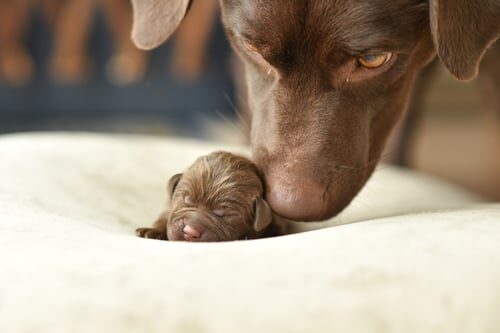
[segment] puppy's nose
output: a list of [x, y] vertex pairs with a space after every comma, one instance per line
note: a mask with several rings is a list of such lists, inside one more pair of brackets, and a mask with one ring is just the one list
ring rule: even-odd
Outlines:
[[185, 225], [185, 226], [183, 229], [184, 237], [186, 241], [194, 241], [198, 239], [201, 235], [200, 231], [189, 225]]
[[182, 229], [180, 227], [178, 236], [183, 240], [191, 242], [206, 242], [219, 241], [217, 234], [206, 227], [211, 223], [208, 217], [204, 213], [197, 211], [193, 211], [185, 214], [183, 221]]

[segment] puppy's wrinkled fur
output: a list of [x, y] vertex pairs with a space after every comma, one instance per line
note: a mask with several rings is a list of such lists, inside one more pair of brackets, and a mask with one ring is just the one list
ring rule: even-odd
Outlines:
[[[284, 217], [299, 220], [319, 220], [329, 218], [345, 208], [368, 180], [381, 156], [386, 140], [407, 106], [417, 74], [437, 55], [457, 79], [471, 79], [476, 75], [480, 61], [488, 48], [498, 37], [500, 30], [500, 0], [471, 1], [467, 0], [268, 0], [220, 0], [223, 22], [233, 47], [245, 62], [249, 96], [249, 106], [252, 112], [251, 142], [254, 160], [264, 176], [266, 198], [274, 212]], [[190, 0], [134, 0], [134, 19], [133, 38], [138, 45], [145, 48], [154, 48], [168, 38], [186, 14]], [[388, 52], [394, 55], [391, 62], [375, 70], [360, 66], [359, 57]]]
[[167, 190], [169, 197], [166, 210], [162, 214], [152, 228], [142, 228], [137, 230], [137, 234], [141, 237], [182, 241], [225, 241], [266, 237], [281, 235], [286, 232], [286, 225], [284, 221], [274, 216], [266, 202], [262, 199], [263, 187], [258, 170], [254, 164], [247, 159], [227, 152], [215, 152], [197, 159], [191, 167], [184, 173], [173, 176], [168, 183]]

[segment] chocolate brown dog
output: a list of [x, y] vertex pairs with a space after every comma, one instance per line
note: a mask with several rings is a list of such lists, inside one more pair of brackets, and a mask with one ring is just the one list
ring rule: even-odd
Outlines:
[[173, 176], [168, 183], [167, 189], [169, 197], [166, 209], [155, 223], [153, 228], [139, 228], [136, 232], [139, 237], [179, 241], [210, 242], [260, 238], [281, 235], [286, 232], [286, 226], [284, 221], [275, 217], [266, 202], [262, 199], [263, 187], [258, 170], [254, 164], [247, 159], [227, 152], [215, 152], [208, 155], [200, 157], [194, 163], [185, 173]]
[[[265, 198], [278, 215], [297, 220], [321, 220], [335, 215], [348, 205], [370, 177], [381, 155], [388, 136], [406, 108], [417, 75], [437, 54], [449, 71], [458, 79], [469, 80], [476, 76], [480, 62], [489, 46], [498, 38], [500, 30], [500, 0], [471, 1], [467, 0], [332, 0], [220, 0], [224, 25], [234, 48], [245, 62], [250, 106], [253, 114], [251, 136], [253, 159], [264, 175], [266, 190]], [[191, 0], [133, 0], [134, 10], [133, 38], [138, 46], [148, 49], [158, 46], [170, 36], [184, 18]]]

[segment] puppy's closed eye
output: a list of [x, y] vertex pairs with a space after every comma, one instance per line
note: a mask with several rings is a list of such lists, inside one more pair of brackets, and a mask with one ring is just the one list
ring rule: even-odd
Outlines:
[[217, 208], [213, 210], [212, 209], [212, 213], [218, 217], [221, 218], [229, 218], [240, 217], [241, 215], [236, 210], [225, 208]]
[[214, 209], [213, 211], [212, 209], [212, 213], [216, 216], [220, 218], [224, 218], [225, 216], [225, 210], [223, 209]]

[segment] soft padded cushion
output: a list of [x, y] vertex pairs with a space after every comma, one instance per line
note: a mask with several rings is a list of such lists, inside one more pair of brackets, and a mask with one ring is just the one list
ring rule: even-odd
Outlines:
[[150, 224], [163, 207], [165, 183], [169, 176], [182, 170], [200, 155], [221, 148], [244, 152], [243, 148], [143, 137], [54, 134], [27, 134], [0, 137], [0, 327], [0, 332], [191, 332], [195, 333], [272, 332], [497, 332], [500, 322], [500, 205], [479, 203], [478, 198], [432, 178], [389, 167], [381, 167], [363, 192], [340, 217], [324, 224], [296, 224], [293, 230], [317, 228], [354, 222], [360, 222], [272, 239], [211, 244], [174, 243], [140, 239], [134, 236], [134, 228]]

